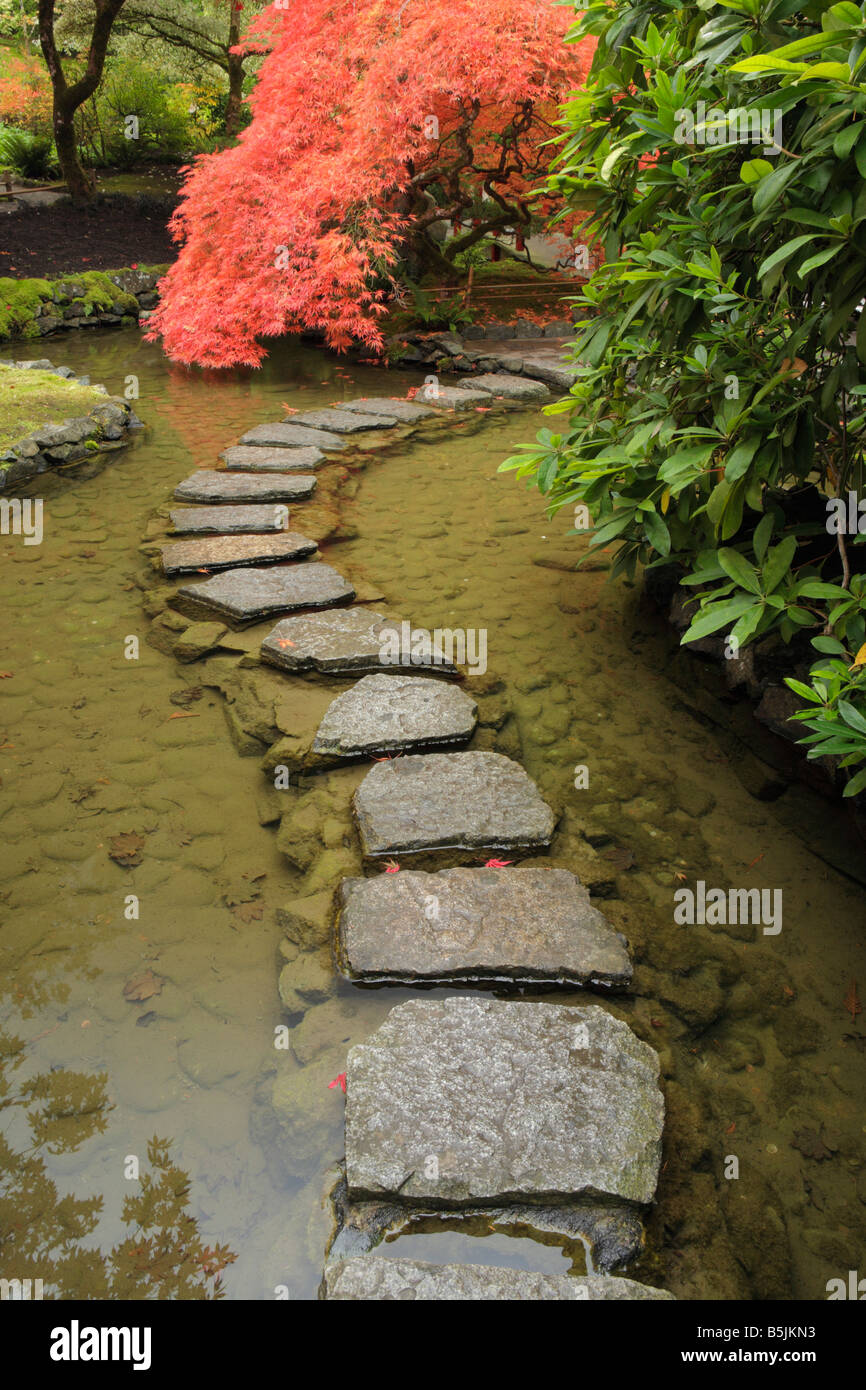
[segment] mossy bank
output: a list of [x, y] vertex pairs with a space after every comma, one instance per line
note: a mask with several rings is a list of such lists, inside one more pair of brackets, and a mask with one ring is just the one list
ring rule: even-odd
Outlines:
[[74, 329], [102, 326], [131, 326], [137, 323], [141, 313], [154, 307], [158, 298], [156, 287], [167, 265], [129, 267], [113, 271], [88, 271], [52, 280], [38, 278], [20, 279], [0, 276], [0, 341], [15, 338], [35, 339]]
[[128, 402], [119, 397], [110, 397], [104, 385], [91, 385], [88, 377], [77, 378], [68, 367], [55, 368], [48, 359], [31, 362], [0, 362], [0, 494], [51, 468], [77, 463], [105, 451], [122, 447], [129, 430], [142, 427]]

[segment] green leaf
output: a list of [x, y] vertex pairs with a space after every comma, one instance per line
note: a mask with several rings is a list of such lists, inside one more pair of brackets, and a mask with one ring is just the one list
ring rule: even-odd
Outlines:
[[667, 526], [662, 517], [655, 512], [651, 512], [644, 515], [644, 528], [654, 549], [664, 556], [670, 554], [671, 544], [671, 537]]
[[843, 791], [843, 797], [851, 797], [860, 793], [866, 786], [866, 768], [864, 768], [853, 777], [846, 785]]
[[845, 246], [845, 242], [838, 242], [809, 258], [797, 268], [797, 273], [801, 278], [812, 270], [824, 264], [838, 254]]
[[762, 518], [755, 530], [753, 538], [753, 548], [758, 561], [762, 563], [773, 531], [774, 521], [773, 515], [767, 512]]
[[800, 681], [790, 677], [785, 677], [785, 684], [794, 692], [811, 703], [819, 705], [823, 705], [821, 698], [809, 687]]
[[758, 436], [754, 436], [739, 445], [729, 454], [725, 468], [724, 476], [729, 482], [733, 482], [745, 474], [761, 441]]
[[763, 587], [765, 592], [770, 593], [775, 589], [789, 570], [797, 548], [797, 542], [795, 537], [789, 536], [770, 550], [766, 562], [762, 568]]
[[700, 611], [681, 640], [682, 644], [702, 638], [735, 621], [747, 610], [755, 605], [750, 597], [713, 605]]
[[808, 580], [797, 585], [794, 591], [795, 597], [802, 597], [832, 600], [836, 601], [845, 596], [846, 591], [839, 586], [816, 580]]
[[814, 240], [814, 234], [808, 233], [795, 237], [785, 243], [762, 262], [757, 271], [758, 278], [762, 278], [791, 256], [793, 252]]
[[866, 734], [866, 719], [849, 701], [839, 698], [836, 705], [840, 715], [847, 725], [862, 734]]
[[718, 561], [725, 572], [736, 584], [754, 594], [760, 596], [761, 592], [760, 584], [753, 568], [741, 554], [732, 548], [723, 548], [718, 551]]

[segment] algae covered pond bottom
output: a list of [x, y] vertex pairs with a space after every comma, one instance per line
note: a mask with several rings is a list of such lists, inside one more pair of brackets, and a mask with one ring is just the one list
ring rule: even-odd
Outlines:
[[[52, 356], [120, 394], [134, 377], [147, 432], [121, 454], [35, 482], [44, 510], [42, 545], [0, 536], [0, 976], [4, 1086], [0, 1226], [4, 1277], [42, 1277], [56, 1297], [191, 1297], [209, 1293], [220, 1270], [228, 1297], [315, 1299], [332, 1222], [328, 1199], [343, 1151], [342, 1073], [348, 1048], [370, 1036], [409, 988], [359, 989], [336, 977], [321, 925], [295, 910], [363, 871], [349, 807], [366, 765], [315, 772], [289, 791], [278, 829], [258, 756], [237, 756], [238, 727], [219, 688], [269, 627], [247, 629], [233, 651], [184, 666], [147, 643], [154, 576], [138, 544], [179, 481], [257, 424], [352, 396], [403, 394], [418, 376], [343, 364], [305, 347], [279, 345], [261, 373], [198, 375], [173, 368], [136, 334], [95, 332], [51, 343]], [[539, 497], [496, 469], [543, 418], [518, 412], [455, 419], [444, 436], [373, 453], [338, 497], [342, 539], [321, 551], [358, 589], [420, 626], [485, 634], [490, 719], [472, 746], [492, 746], [521, 762], [560, 817], [547, 862], [577, 872], [613, 925], [628, 938], [635, 967], [632, 989], [603, 1002], [659, 1053], [667, 1108], [662, 1174], [642, 1256], [626, 1272], [688, 1299], [825, 1299], [827, 1282], [862, 1264], [866, 1215], [864, 1023], [845, 1008], [853, 980], [865, 982], [863, 889], [842, 812], [793, 785], [771, 805], [746, 790], [737, 745], [696, 714], [688, 683], [699, 679], [635, 589], [608, 584], [601, 570], [575, 574], [568, 516], [547, 519]], [[472, 1260], [556, 1273], [575, 1267], [574, 1249], [445, 1221], [414, 1225], [381, 1252], [437, 1261]], [[701, 884], [782, 894], [774, 927], [676, 921], [674, 893]], [[274, 1031], [289, 1022], [292, 1049], [275, 1064]]]

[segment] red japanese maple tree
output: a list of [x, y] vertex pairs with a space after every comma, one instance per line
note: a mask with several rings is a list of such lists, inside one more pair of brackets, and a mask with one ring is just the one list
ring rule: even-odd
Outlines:
[[[592, 51], [563, 41], [574, 15], [546, 0], [277, 0], [251, 26], [246, 41], [266, 53], [251, 100], [253, 119], [233, 148], [197, 159], [187, 177], [172, 229], [183, 249], [161, 284], [161, 302], [151, 321], [150, 339], [160, 335], [171, 358], [208, 366], [257, 365], [265, 353], [258, 339], [306, 329], [322, 330], [332, 348], [359, 342], [375, 352], [383, 345], [379, 321], [402, 261], [423, 266], [450, 264], [456, 254], [492, 231], [529, 226], [529, 193], [549, 161], [557, 101], [583, 81]], [[440, 249], [430, 231], [437, 224], [461, 225], [465, 213], [470, 223]]]

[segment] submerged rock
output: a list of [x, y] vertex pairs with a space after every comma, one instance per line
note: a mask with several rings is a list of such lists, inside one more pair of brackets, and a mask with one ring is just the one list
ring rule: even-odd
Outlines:
[[366, 1254], [331, 1263], [325, 1270], [322, 1296], [327, 1300], [358, 1301], [528, 1301], [673, 1300], [673, 1294], [625, 1278], [603, 1275], [554, 1275], [488, 1265], [434, 1264], [411, 1259]]
[[412, 652], [412, 637], [427, 632], [369, 610], [354, 608], [318, 614], [289, 618], [278, 623], [261, 645], [262, 661], [292, 672], [312, 670], [333, 674], [373, 671], [422, 671], [434, 669], [447, 676], [457, 676], [457, 667], [432, 643], [416, 643], [417, 652]]
[[372, 856], [437, 849], [528, 851], [548, 847], [557, 820], [522, 766], [494, 752], [463, 752], [450, 754], [412, 755], [375, 766], [367, 775], [354, 795], [353, 806], [365, 855]]
[[217, 502], [221, 501], [240, 502], [290, 501], [310, 497], [318, 482], [314, 476], [283, 474], [278, 475], [228, 472], [202, 469], [192, 474], [175, 489], [174, 497], [179, 501], [200, 502]]
[[183, 585], [172, 602], [174, 607], [193, 616], [217, 614], [235, 623], [251, 622], [276, 612], [294, 609], [324, 607], [349, 602], [354, 598], [354, 589], [332, 567], [318, 562], [302, 562], [294, 565], [275, 565], [264, 570], [246, 569], [228, 570], [201, 583]]
[[197, 660], [216, 648], [228, 630], [223, 624], [215, 622], [200, 622], [189, 625], [173, 644], [171, 652], [181, 662], [187, 663]]
[[353, 687], [335, 698], [320, 724], [312, 746], [313, 754], [344, 757], [433, 745], [466, 742], [474, 732], [478, 707], [462, 690], [444, 681], [401, 674], [372, 674], [364, 677]]
[[275, 563], [308, 557], [317, 551], [317, 543], [295, 533], [284, 533], [273, 536], [224, 535], [206, 539], [179, 541], [161, 548], [162, 567], [167, 575], [203, 569], [225, 569], [239, 566]]
[[487, 997], [465, 995], [438, 1000], [413, 1000], [395, 1007], [369, 1041], [350, 1049], [347, 1062], [346, 1161], [349, 1198], [385, 1197], [455, 1207], [511, 1201], [619, 1200], [646, 1205], [654, 1196], [659, 1167], [664, 1109], [657, 1054], [603, 1008], [494, 1000]]
[[479, 405], [490, 404], [490, 395], [487, 391], [466, 387], [455, 387], [439, 385], [434, 394], [431, 386], [429, 397], [422, 388], [421, 394], [422, 403], [438, 410], [453, 410], [466, 409]]
[[455, 868], [432, 873], [409, 871], [374, 878], [344, 880], [340, 892], [341, 905], [336, 930], [337, 958], [348, 977], [359, 980], [405, 982], [467, 982], [502, 979], [575, 985], [627, 986], [631, 978], [631, 965], [622, 940], [591, 902], [587, 891], [568, 870], [540, 868], [491, 869]]

